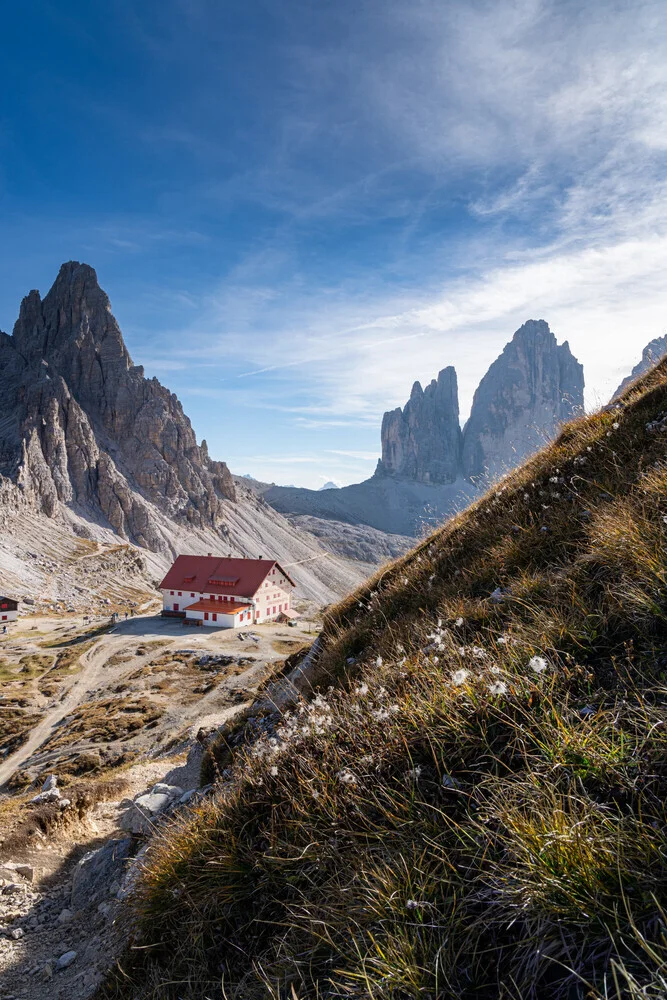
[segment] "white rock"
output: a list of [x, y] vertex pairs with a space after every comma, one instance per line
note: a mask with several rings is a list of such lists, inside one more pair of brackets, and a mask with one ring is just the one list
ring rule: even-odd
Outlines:
[[44, 792], [49, 791], [57, 787], [57, 776], [54, 774], [49, 774], [43, 783], [41, 791]]
[[57, 960], [55, 964], [55, 971], [61, 971], [66, 969], [73, 964], [77, 957], [77, 952], [73, 950], [70, 950], [61, 955]]
[[183, 794], [183, 789], [179, 786], [164, 784], [166, 783], [158, 783], [151, 788], [151, 793], [156, 794], [166, 794], [173, 798], [180, 798]]

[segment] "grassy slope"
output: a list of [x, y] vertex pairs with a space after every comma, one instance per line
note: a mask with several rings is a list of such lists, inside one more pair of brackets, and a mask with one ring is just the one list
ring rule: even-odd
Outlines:
[[667, 560], [667, 436], [650, 425], [667, 411], [666, 363], [623, 398], [621, 408], [568, 425], [557, 442], [331, 612], [325, 625], [328, 642], [320, 664], [321, 695], [281, 720], [247, 727], [256, 737], [240, 744], [218, 795], [155, 845], [132, 905], [142, 945], [104, 996], [129, 997], [458, 998], [662, 997], [666, 995], [667, 797]]

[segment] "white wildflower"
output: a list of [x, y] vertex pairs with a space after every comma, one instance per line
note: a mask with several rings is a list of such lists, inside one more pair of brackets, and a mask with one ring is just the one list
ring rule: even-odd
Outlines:
[[381, 667], [383, 663], [383, 660], [381, 656], [378, 656], [376, 660], [376, 667]]
[[399, 712], [399, 708], [398, 704], [394, 704], [390, 706], [389, 711], [391, 714], [395, 714]]
[[541, 673], [545, 671], [548, 667], [548, 663], [546, 659], [540, 656], [536, 655], [530, 659], [528, 666], [536, 673]]
[[278, 774], [278, 767], [274, 765], [270, 768], [270, 772], [271, 776], [276, 777]]
[[418, 764], [414, 769], [408, 770], [405, 776], [406, 780], [413, 781], [418, 781], [422, 772], [422, 768]]
[[369, 689], [367, 684], [363, 683], [355, 689], [355, 693], [360, 696], [365, 696], [369, 693]]
[[466, 655], [466, 648], [462, 646], [458, 647], [457, 651], [458, 653], [461, 657], [465, 657]]
[[505, 634], [501, 635], [497, 638], [497, 643], [501, 645], [504, 645], [508, 643], [508, 638]]
[[477, 659], [482, 659], [486, 658], [487, 654], [485, 650], [481, 647], [473, 646], [472, 651], [473, 656]]
[[620, 423], [618, 422], [614, 422], [612, 425], [613, 430], [618, 430], [620, 426]]
[[460, 669], [455, 671], [452, 675], [452, 682], [455, 686], [459, 686], [465, 683], [469, 675], [469, 671], [465, 669]]
[[311, 794], [314, 799], [318, 799], [320, 797], [320, 793], [316, 790], [312, 790]]
[[464, 621], [463, 617], [458, 617], [455, 622], [455, 626], [457, 627], [461, 627], [464, 623]]
[[347, 769], [344, 769], [338, 772], [337, 777], [340, 782], [344, 784], [348, 784], [353, 785], [357, 783], [357, 780], [353, 773]]
[[502, 672], [500, 667], [494, 665], [490, 667], [490, 672], [497, 675], [501, 673]]
[[507, 690], [507, 684], [502, 681], [496, 681], [488, 685], [489, 690], [492, 695], [502, 695], [506, 694]]

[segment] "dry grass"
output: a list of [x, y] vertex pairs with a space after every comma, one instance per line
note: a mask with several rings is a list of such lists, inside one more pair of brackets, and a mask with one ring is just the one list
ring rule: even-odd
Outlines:
[[558, 441], [406, 556], [383, 571], [327, 614], [318, 673], [321, 693], [281, 716], [250, 714], [213, 749], [208, 765], [220, 781], [218, 794], [160, 835], [132, 900], [128, 921], [141, 930], [141, 946], [102, 992], [103, 997], [198, 998], [223, 995], [228, 1000], [356, 998], [368, 1000], [494, 1000], [657, 999], [667, 995], [667, 436], [654, 426], [667, 415], [667, 364], [663, 364], [614, 410], [569, 424]]
[[40, 749], [44, 751], [70, 747], [78, 741], [83, 740], [88, 742], [105, 743], [130, 737], [139, 730], [155, 724], [163, 714], [163, 709], [155, 706], [146, 697], [129, 697], [123, 698], [111, 697], [81, 704], [65, 721]]

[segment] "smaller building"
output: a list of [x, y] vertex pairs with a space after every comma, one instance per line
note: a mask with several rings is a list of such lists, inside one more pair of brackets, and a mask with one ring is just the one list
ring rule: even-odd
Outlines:
[[19, 605], [17, 601], [5, 596], [0, 597], [0, 625], [9, 622], [16, 621], [18, 617], [18, 609]]

